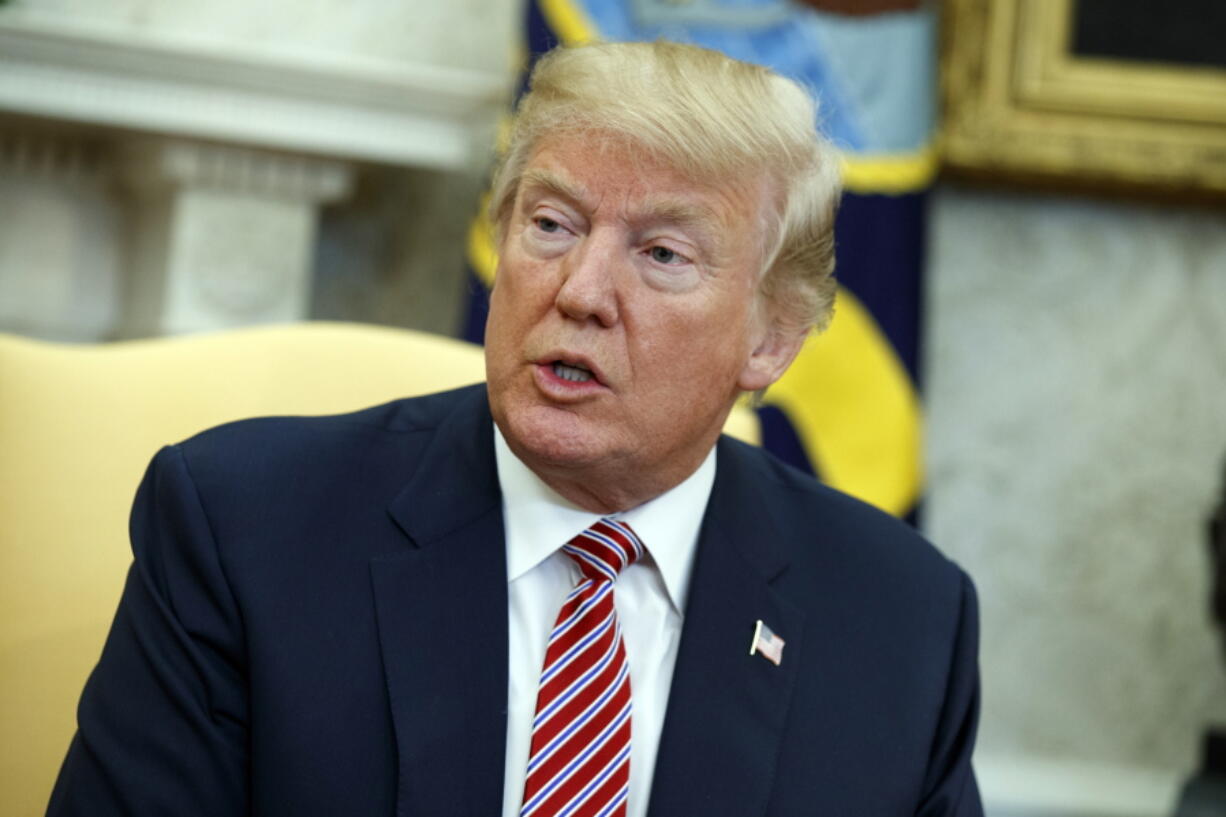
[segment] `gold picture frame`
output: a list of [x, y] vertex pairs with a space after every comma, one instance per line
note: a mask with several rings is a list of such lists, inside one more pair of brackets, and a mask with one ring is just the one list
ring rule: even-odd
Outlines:
[[1076, 0], [946, 0], [943, 10], [942, 37], [943, 155], [947, 167], [958, 173], [1101, 187], [1118, 187], [1226, 198], [1226, 70], [1202, 66], [1092, 58], [1073, 54], [1071, 42]]

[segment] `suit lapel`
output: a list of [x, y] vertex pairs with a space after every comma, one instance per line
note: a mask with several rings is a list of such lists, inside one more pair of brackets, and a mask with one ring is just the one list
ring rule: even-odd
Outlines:
[[501, 810], [505, 749], [507, 677], [507, 600], [505, 542], [488, 407], [482, 390], [465, 393], [455, 410], [436, 431], [423, 456], [419, 470], [391, 506], [390, 513], [416, 547], [372, 560], [371, 567], [380, 641], [398, 751], [398, 814], [498, 814]]
[[[651, 817], [690, 814], [745, 816], [764, 814], [770, 800], [777, 755], [798, 670], [803, 631], [803, 614], [772, 590], [769, 582], [786, 568], [788, 533], [777, 524], [771, 496], [747, 475], [742, 451], [721, 441], [717, 475], [700, 538], [654, 776], [649, 811]], [[786, 642], [779, 667], [759, 655], [749, 655], [755, 622], [760, 619]]]

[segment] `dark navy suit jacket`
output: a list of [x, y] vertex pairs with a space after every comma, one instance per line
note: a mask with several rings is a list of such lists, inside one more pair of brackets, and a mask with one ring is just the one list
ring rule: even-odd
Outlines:
[[[79, 704], [79, 726], [52, 797], [51, 815], [499, 815], [501, 807], [507, 694], [507, 586], [502, 515], [486, 392], [482, 386], [389, 404], [342, 417], [254, 419], [216, 428], [157, 454], [139, 490], [130, 524], [135, 558], [108, 642]], [[846, 815], [852, 817], [982, 814], [970, 763], [978, 700], [976, 609], [972, 586], [963, 573], [903, 524], [811, 480], [756, 449], [726, 438], [719, 442], [717, 475], [702, 528], [650, 801], [650, 816]], [[779, 667], [748, 651], [758, 618], [787, 642]]]

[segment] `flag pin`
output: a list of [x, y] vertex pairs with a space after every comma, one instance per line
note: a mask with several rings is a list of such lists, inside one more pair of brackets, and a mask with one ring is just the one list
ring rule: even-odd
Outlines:
[[781, 664], [781, 656], [785, 641], [777, 635], [761, 620], [757, 619], [749, 655], [760, 654], [777, 666]]

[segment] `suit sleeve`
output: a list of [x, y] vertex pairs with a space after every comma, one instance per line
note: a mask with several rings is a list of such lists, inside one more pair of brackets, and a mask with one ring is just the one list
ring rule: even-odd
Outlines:
[[978, 618], [976, 597], [973, 585], [965, 574], [961, 574], [961, 602], [958, 626], [955, 634], [945, 699], [933, 745], [925, 782], [925, 795], [917, 812], [917, 817], [982, 817], [983, 810], [971, 763], [979, 713]]
[[248, 720], [243, 638], [239, 611], [218, 552], [209, 522], [180, 448], [168, 446], [154, 458], [137, 493], [130, 524], [134, 558], [113, 625], [98, 664], [86, 684], [78, 709], [78, 727], [51, 797], [48, 817], [75, 815], [207, 815], [217, 817], [245, 814], [248, 808]]

